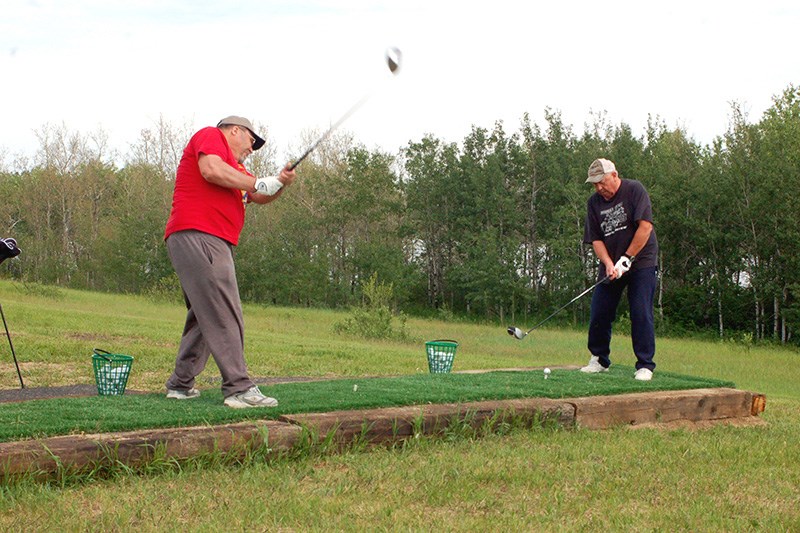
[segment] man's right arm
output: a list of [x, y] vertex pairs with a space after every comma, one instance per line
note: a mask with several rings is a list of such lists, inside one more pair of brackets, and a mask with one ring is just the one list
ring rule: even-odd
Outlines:
[[610, 280], [613, 280], [617, 278], [616, 272], [614, 267], [614, 263], [607, 250], [606, 246], [602, 240], [596, 240], [591, 242], [595, 254], [601, 263], [605, 268]]
[[231, 188], [246, 191], [251, 193], [255, 193], [255, 178], [237, 170], [230, 166], [220, 157], [214, 154], [200, 154], [198, 160], [198, 165], [201, 175], [209, 182], [222, 187]]

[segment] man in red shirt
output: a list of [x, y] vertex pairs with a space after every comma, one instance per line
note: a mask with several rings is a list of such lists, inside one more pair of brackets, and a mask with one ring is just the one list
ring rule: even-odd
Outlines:
[[167, 398], [188, 399], [199, 396], [200, 392], [194, 386], [196, 377], [204, 368], [211, 354], [222, 374], [222, 389], [225, 405], [236, 408], [277, 406], [277, 400], [264, 396], [249, 376], [244, 357], [244, 326], [233, 258], [233, 247], [237, 245], [244, 222], [244, 201], [265, 204], [275, 200], [295, 178], [295, 172], [284, 168], [277, 177], [255, 178], [242, 166], [246, 158], [265, 144], [264, 139], [257, 135], [250, 121], [244, 117], [230, 116], [220, 121], [216, 127], [204, 127], [191, 138], [185, 149], [177, 170], [171, 213], [166, 225], [165, 240], [169, 256], [181, 283], [188, 312], [174, 370], [166, 384]]

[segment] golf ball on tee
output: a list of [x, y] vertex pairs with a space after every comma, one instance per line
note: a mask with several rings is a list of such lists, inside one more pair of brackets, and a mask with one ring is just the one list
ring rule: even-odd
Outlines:
[[549, 376], [551, 372], [552, 371], [548, 368], [544, 368], [543, 372], [544, 374], [544, 379], [547, 379]]

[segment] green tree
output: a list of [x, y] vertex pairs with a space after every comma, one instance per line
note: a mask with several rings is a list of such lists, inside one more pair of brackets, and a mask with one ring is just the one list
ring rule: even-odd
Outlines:
[[444, 305], [452, 308], [454, 304], [454, 292], [447, 284], [447, 274], [455, 260], [456, 239], [455, 230], [455, 217], [457, 209], [457, 200], [454, 193], [460, 186], [457, 167], [459, 154], [456, 144], [447, 144], [430, 136], [426, 136], [418, 142], [411, 142], [404, 150], [404, 178], [402, 185], [406, 206], [406, 214], [401, 231], [409, 246], [411, 259], [427, 280], [422, 304], [437, 309]]
[[794, 289], [800, 280], [800, 213], [797, 208], [800, 202], [800, 88], [791, 86], [774, 99], [773, 104], [765, 113], [758, 125], [758, 143], [751, 147], [758, 162], [758, 180], [752, 183], [754, 195], [754, 217], [758, 215], [758, 244], [760, 252], [762, 269], [760, 278], [764, 300], [765, 315], [771, 314], [771, 324], [764, 323], [765, 331], [771, 328], [771, 337], [784, 343], [796, 326], [796, 322], [788, 323], [785, 309], [791, 308], [797, 295]]

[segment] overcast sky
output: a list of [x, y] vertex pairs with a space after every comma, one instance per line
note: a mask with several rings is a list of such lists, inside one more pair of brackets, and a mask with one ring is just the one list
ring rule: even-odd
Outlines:
[[[343, 127], [368, 147], [394, 151], [428, 133], [450, 142], [461, 142], [473, 125], [489, 128], [500, 119], [509, 133], [515, 132], [525, 111], [541, 125], [546, 107], [559, 111], [579, 134], [592, 113], [606, 112], [611, 124], [627, 123], [641, 136], [649, 114], [660, 116], [669, 127], [682, 126], [697, 142], [708, 143], [728, 129], [731, 102], [742, 103], [754, 123], [784, 89], [800, 82], [800, 56], [796, 42], [800, 24], [800, 3], [793, 1], [560, 1], [538, 2], [519, 0], [284, 0], [240, 1], [182, 0], [5, 0], [0, 18], [0, 101], [3, 109], [0, 131], [0, 154], [32, 154], [37, 149], [35, 131], [48, 123], [84, 133], [103, 128], [113, 147], [124, 154], [143, 128], [153, 128], [161, 116], [172, 124], [200, 128], [231, 114], [242, 114], [267, 127], [282, 157], [302, 151], [301, 133], [325, 129], [366, 93], [372, 97]], [[384, 50], [394, 45], [404, 52], [399, 75], [392, 76], [384, 63]]]

